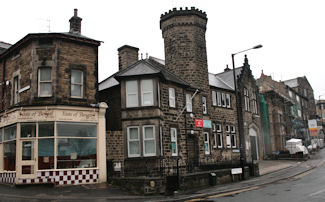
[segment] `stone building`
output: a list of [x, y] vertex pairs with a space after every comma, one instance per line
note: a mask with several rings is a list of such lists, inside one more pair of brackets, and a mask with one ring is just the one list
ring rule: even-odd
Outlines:
[[[317, 116], [318, 121], [319, 131], [318, 131], [320, 135], [322, 135], [323, 138], [325, 133], [324, 130], [325, 132], [324, 127], [325, 129], [325, 100], [323, 99], [319, 99], [318, 101], [317, 99], [316, 110], [317, 114], [318, 118]], [[321, 97], [320, 95], [319, 98]]]
[[0, 56], [0, 76], [1, 80], [0, 109], [0, 183], [28, 184], [41, 183], [53, 183], [58, 185], [69, 184], [80, 184], [106, 182], [105, 113], [107, 105], [103, 103], [98, 104], [98, 48], [101, 42], [81, 35], [81, 19], [77, 14], [77, 9], [74, 9], [74, 15], [70, 20], [70, 31], [62, 33], [43, 33], [29, 34], [5, 50]]
[[[223, 74], [208, 74], [205, 34], [207, 22], [207, 14], [193, 7], [190, 9], [169, 11], [161, 16], [160, 25], [165, 46], [165, 60], [150, 57], [145, 59], [138, 60], [138, 48], [126, 45], [119, 48], [119, 71], [101, 82], [99, 86], [99, 99], [108, 103], [108, 107], [106, 115], [107, 127], [107, 156], [112, 176], [119, 183], [124, 184], [130, 188], [139, 187], [138, 192], [157, 192], [166, 191], [165, 187], [173, 190], [177, 186], [184, 188], [207, 184], [211, 172], [217, 172], [217, 182], [231, 181], [230, 168], [240, 167], [240, 156], [236, 106], [236, 102], [233, 85], [234, 80], [227, 75], [232, 72], [226, 72], [227, 79], [223, 80]], [[245, 139], [250, 147], [249, 129], [254, 129], [255, 145], [259, 145], [259, 134], [258, 103], [251, 97], [245, 100], [250, 103], [255, 103], [256, 113], [247, 110], [245, 130]], [[238, 82], [246, 82], [247, 86], [241, 85], [240, 89], [248, 88], [250, 95], [258, 92], [246, 59], [244, 67], [237, 69]], [[248, 147], [246, 162], [251, 162], [252, 156]], [[259, 160], [262, 156], [262, 151], [260, 156], [255, 154], [254, 158]]]
[[285, 150], [285, 141], [291, 138], [291, 133], [292, 127], [290, 116], [292, 118], [291, 109], [294, 103], [291, 99], [288, 94], [288, 89], [286, 85], [282, 82], [278, 82], [272, 79], [272, 77], [266, 75], [262, 72], [261, 76], [257, 81], [258, 87], [259, 85], [261, 104], [261, 120], [263, 134], [264, 138], [265, 150], [266, 155], [271, 155], [275, 152]]

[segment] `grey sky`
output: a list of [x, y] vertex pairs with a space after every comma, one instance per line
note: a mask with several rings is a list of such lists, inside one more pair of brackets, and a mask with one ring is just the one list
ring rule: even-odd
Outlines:
[[[206, 34], [209, 72], [216, 73], [223, 71], [228, 63], [231, 68], [231, 54], [251, 47], [258, 44], [263, 44], [263, 48], [247, 52], [254, 76], [259, 78], [262, 68], [265, 74], [270, 75], [276, 80], [285, 80], [306, 75], [314, 90], [315, 98], [325, 93], [325, 66], [323, 57], [325, 44], [325, 14], [322, 0], [216, 0], [120, 0], [116, 1], [106, 0], [95, 0], [91, 1], [79, 0], [58, 0], [54, 1], [42, 0], [11, 0], [1, 2], [0, 20], [1, 24], [0, 41], [14, 43], [29, 33], [46, 32], [65, 32], [69, 30], [69, 20], [73, 13], [73, 8], [78, 8], [80, 17], [83, 18], [82, 25], [82, 34], [104, 42], [99, 49], [99, 81], [103, 80], [118, 70], [117, 48], [125, 44], [138, 47], [141, 53], [164, 59], [164, 52], [163, 41], [159, 25], [160, 15], [174, 7], [189, 7], [194, 6], [206, 12], [208, 17], [207, 33]], [[236, 57], [236, 66], [242, 66], [244, 55], [239, 53]], [[325, 95], [321, 98], [325, 99]]]

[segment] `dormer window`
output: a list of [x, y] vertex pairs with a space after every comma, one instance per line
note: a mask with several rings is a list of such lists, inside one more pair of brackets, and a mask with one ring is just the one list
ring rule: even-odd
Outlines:
[[52, 83], [51, 68], [49, 67], [40, 67], [38, 73], [38, 96], [41, 97], [48, 97], [52, 96]]
[[71, 97], [76, 98], [82, 98], [83, 96], [83, 72], [79, 70], [72, 70], [71, 73]]

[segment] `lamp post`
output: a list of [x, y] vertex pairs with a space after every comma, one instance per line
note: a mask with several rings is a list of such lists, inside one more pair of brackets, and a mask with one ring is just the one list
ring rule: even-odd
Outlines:
[[321, 94], [323, 95], [319, 95], [319, 100], [318, 100], [320, 103], [320, 107], [321, 111], [320, 114], [321, 112], [321, 123], [322, 129], [321, 129], [323, 132], [324, 135], [323, 121], [323, 120], [325, 117], [323, 117], [323, 110], [324, 106], [323, 108], [323, 103], [321, 103], [320, 100], [321, 96], [325, 96], [325, 94]]
[[242, 113], [239, 100], [240, 100], [240, 96], [237, 90], [237, 84], [236, 80], [235, 67], [234, 56], [240, 53], [241, 53], [254, 49], [262, 48], [264, 46], [260, 45], [257, 45], [253, 47], [248, 49], [231, 54], [232, 60], [233, 74], [234, 86], [236, 102], [237, 116], [238, 132], [239, 136], [240, 150], [240, 163], [242, 170], [242, 177], [244, 180], [245, 176], [244, 172], [244, 168], [246, 161], [246, 160], [245, 141], [245, 139], [241, 125], [242, 123], [241, 119], [242, 117]]

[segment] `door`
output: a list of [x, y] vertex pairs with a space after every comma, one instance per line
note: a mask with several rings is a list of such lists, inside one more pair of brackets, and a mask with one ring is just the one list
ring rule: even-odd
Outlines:
[[34, 140], [22, 140], [21, 143], [21, 153], [20, 178], [36, 178], [37, 176], [37, 164], [36, 166], [37, 162], [36, 155], [37, 157], [36, 150], [36, 141]]
[[251, 149], [252, 157], [253, 160], [257, 160], [257, 152], [256, 145], [257, 147], [256, 142], [256, 137], [254, 136], [250, 136]]
[[191, 135], [189, 135], [188, 138], [187, 147], [188, 145], [188, 160], [189, 168], [190, 170], [194, 168], [194, 167], [198, 165], [198, 155], [197, 142], [197, 138], [195, 136]]

